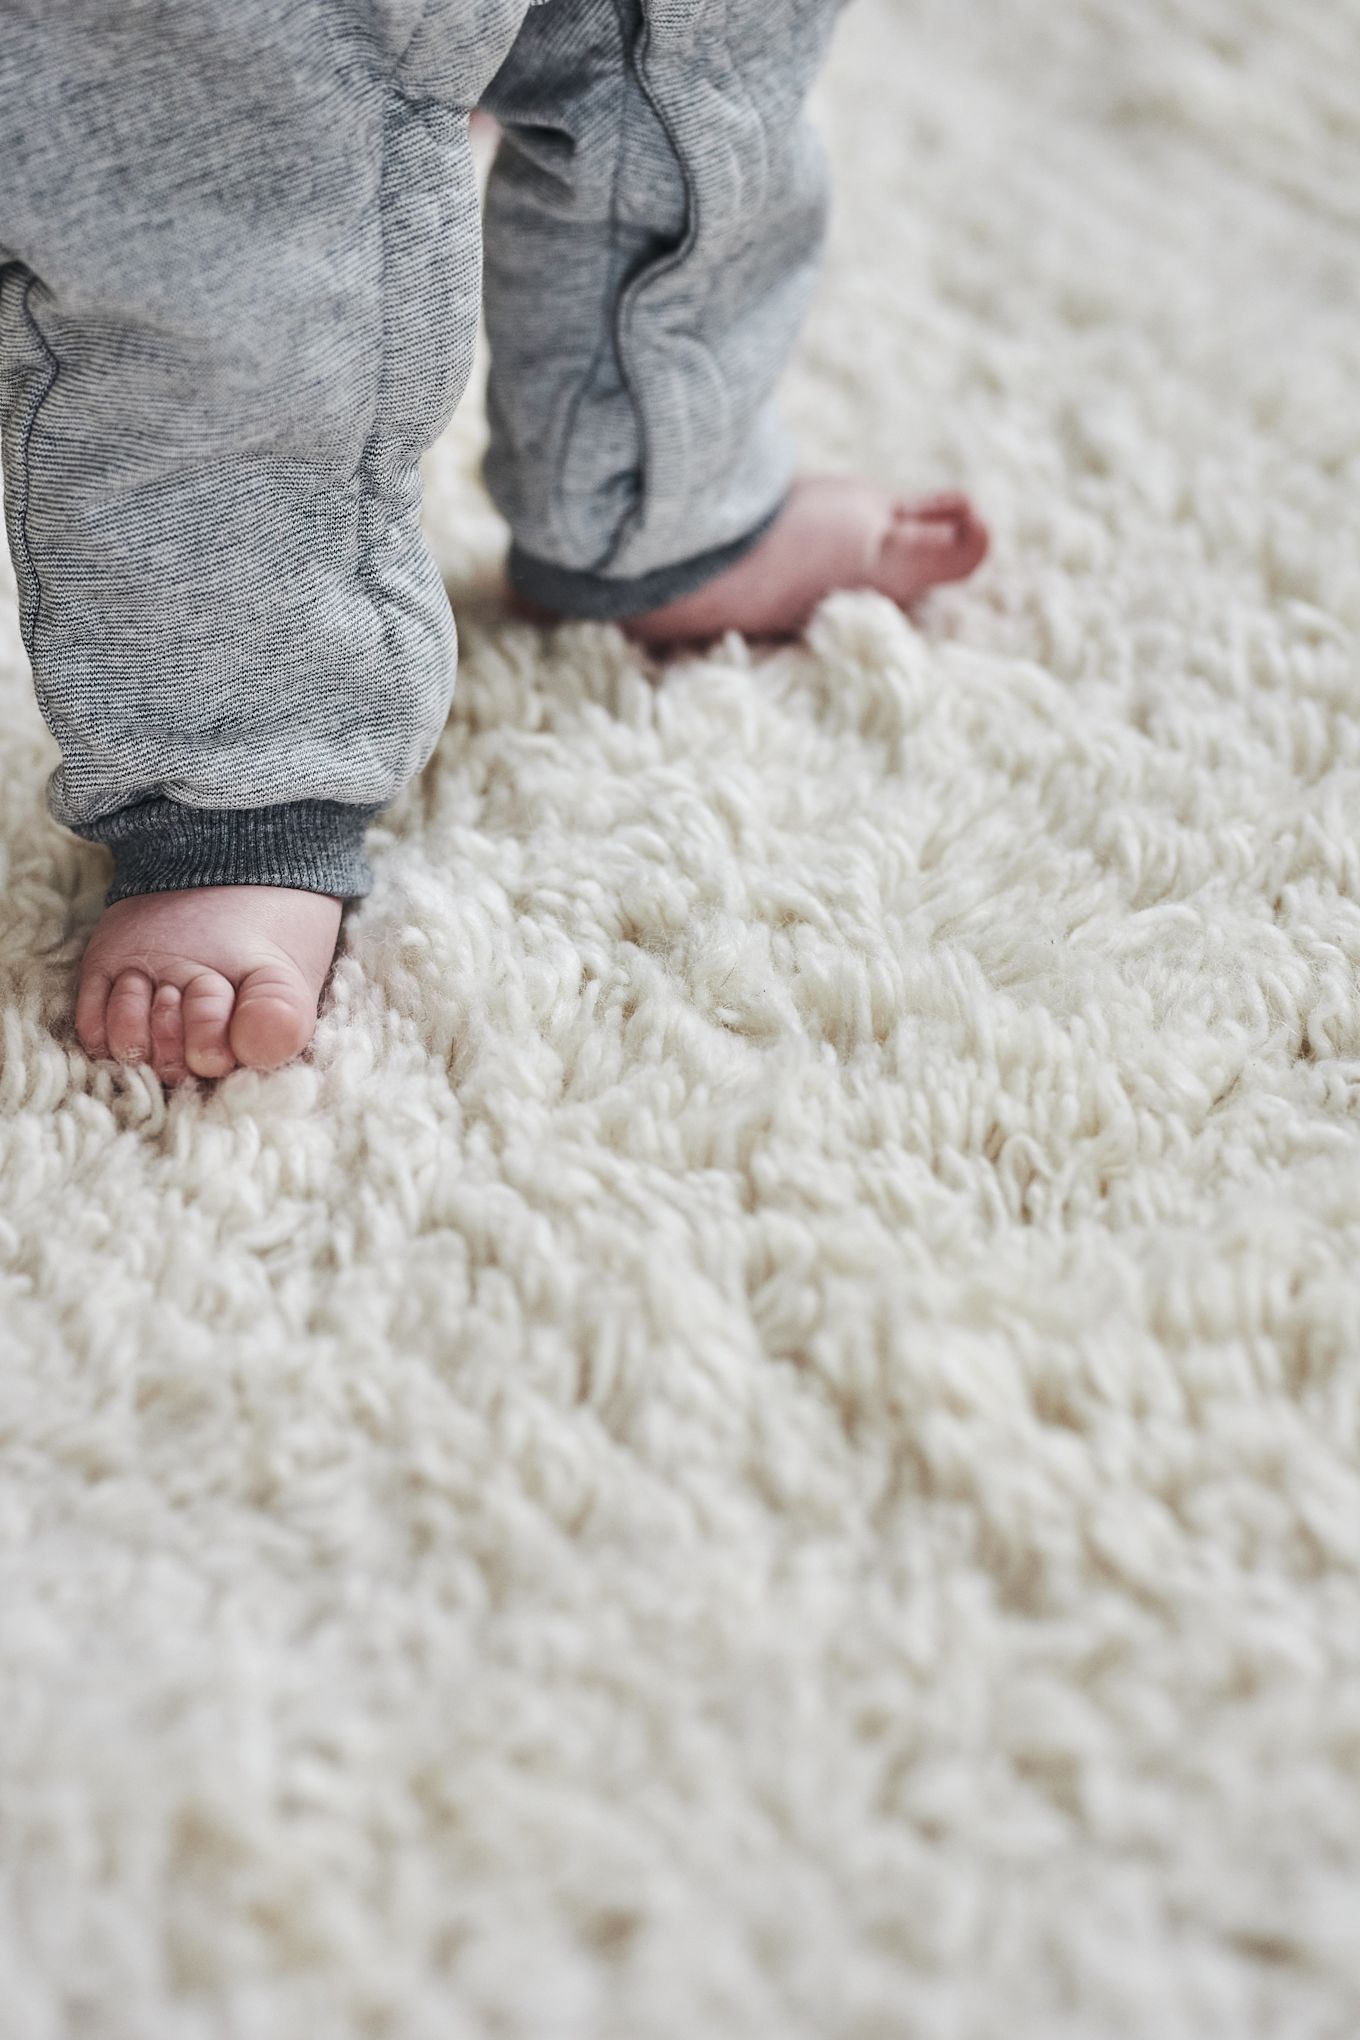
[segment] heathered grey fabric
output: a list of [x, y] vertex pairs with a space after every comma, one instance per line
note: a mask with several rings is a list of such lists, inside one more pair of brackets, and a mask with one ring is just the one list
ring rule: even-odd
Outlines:
[[510, 576], [525, 594], [572, 615], [628, 616], [701, 584], [766, 526], [791, 481], [791, 454], [770, 399], [809, 297], [825, 222], [826, 184], [820, 147], [802, 108], [840, 5], [827, 0], [557, 0], [528, 18], [486, 101], [508, 128], [488, 189], [485, 306], [491, 344], [489, 489], [515, 535]]
[[475, 336], [482, 259], [466, 112], [485, 95], [511, 129], [491, 183], [489, 316], [494, 346], [490, 483], [511, 524], [518, 584], [570, 614], [623, 615], [696, 585], [754, 540], [783, 496], [789, 465], [768, 401], [803, 306], [824, 203], [816, 153], [797, 116], [837, 0], [545, 0], [92, 0], [0, 0], [0, 408], [7, 520], [39, 699], [62, 753], [49, 793], [56, 818], [115, 851], [114, 897], [192, 885], [255, 881], [351, 895], [367, 889], [363, 828], [428, 757], [448, 708], [457, 651], [447, 599], [420, 533], [418, 461], [463, 392]]

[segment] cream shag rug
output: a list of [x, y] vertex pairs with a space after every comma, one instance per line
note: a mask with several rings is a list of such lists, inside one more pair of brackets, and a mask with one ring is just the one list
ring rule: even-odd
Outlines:
[[829, 604], [804, 649], [644, 664], [607, 628], [544, 635], [500, 621], [485, 593], [500, 536], [471, 479], [481, 437], [474, 401], [431, 464], [431, 523], [461, 600], [466, 658], [439, 756], [379, 834], [379, 888], [353, 918], [310, 1064], [179, 1098], [83, 1060], [66, 1019], [71, 972], [105, 869], [41, 818], [51, 748], [29, 699], [7, 582], [4, 613], [3, 1366], [0, 1370], [0, 2032], [6, 2040], [892, 2040], [1353, 2040], [1360, 2021], [1360, 27], [1354, 0], [861, 0], [846, 17], [822, 108], [839, 172], [838, 242], [790, 398], [813, 456], [926, 486], [966, 481], [996, 524], [995, 562], [911, 625], [872, 597]]

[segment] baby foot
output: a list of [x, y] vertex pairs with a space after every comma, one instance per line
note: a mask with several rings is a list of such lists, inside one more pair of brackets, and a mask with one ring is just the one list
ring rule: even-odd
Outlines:
[[165, 1084], [191, 1075], [218, 1079], [238, 1065], [272, 1070], [305, 1049], [314, 1029], [320, 992], [336, 945], [342, 903], [332, 896], [268, 886], [226, 886], [173, 891], [127, 898], [106, 909], [90, 940], [82, 964], [76, 1010], [76, 1033], [89, 1054], [132, 1064], [149, 1063]]
[[964, 579], [978, 567], [988, 550], [988, 532], [964, 495], [950, 492], [918, 500], [902, 499], [864, 480], [807, 476], [796, 483], [779, 518], [757, 545], [730, 568], [694, 592], [653, 611], [627, 620], [622, 628], [643, 642], [658, 646], [711, 638], [732, 629], [751, 637], [785, 637], [799, 634], [825, 596], [840, 590], [876, 589], [905, 609], [937, 584]]

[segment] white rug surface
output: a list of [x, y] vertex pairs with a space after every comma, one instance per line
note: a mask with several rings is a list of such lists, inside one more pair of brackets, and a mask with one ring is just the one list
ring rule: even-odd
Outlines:
[[30, 701], [7, 579], [0, 626], [4, 915], [0, 949], [0, 2037], [32, 2040], [1355, 2040], [1360, 2014], [1360, 17], [1353, 0], [862, 0], [846, 15], [821, 108], [839, 175], [835, 252], [788, 398], [814, 461], [975, 491], [997, 534], [986, 572], [909, 623], [874, 597], [829, 604], [803, 648], [642, 663], [610, 629], [507, 626], [483, 593], [501, 538], [472, 478], [482, 433], [474, 399], [431, 463], [431, 525], [459, 597], [465, 652], [452, 721], [432, 767], [377, 833], [379, 886], [353, 916], [310, 1062], [177, 1096], [83, 1059], [67, 1021], [70, 976], [106, 870], [42, 816], [52, 748]]

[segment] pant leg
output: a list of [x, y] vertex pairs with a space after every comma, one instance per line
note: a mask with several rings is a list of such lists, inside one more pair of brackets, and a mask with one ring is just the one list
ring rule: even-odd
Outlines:
[[427, 758], [448, 707], [456, 645], [446, 597], [420, 535], [418, 457], [448, 418], [467, 377], [477, 315], [481, 242], [465, 115], [511, 43], [526, 0], [0, 0], [0, 410], [7, 519], [38, 696], [62, 755], [48, 794], [56, 819], [115, 851], [113, 896], [222, 882], [284, 884], [350, 896], [366, 889], [363, 826]]
[[487, 193], [485, 306], [492, 348], [488, 486], [512, 529], [511, 579], [523, 594], [565, 614], [614, 618], [647, 609], [697, 587], [753, 544], [779, 511], [793, 462], [771, 399], [809, 298], [826, 215], [822, 157], [802, 109], [842, 0], [552, 0], [530, 14], [486, 101], [507, 128]]

